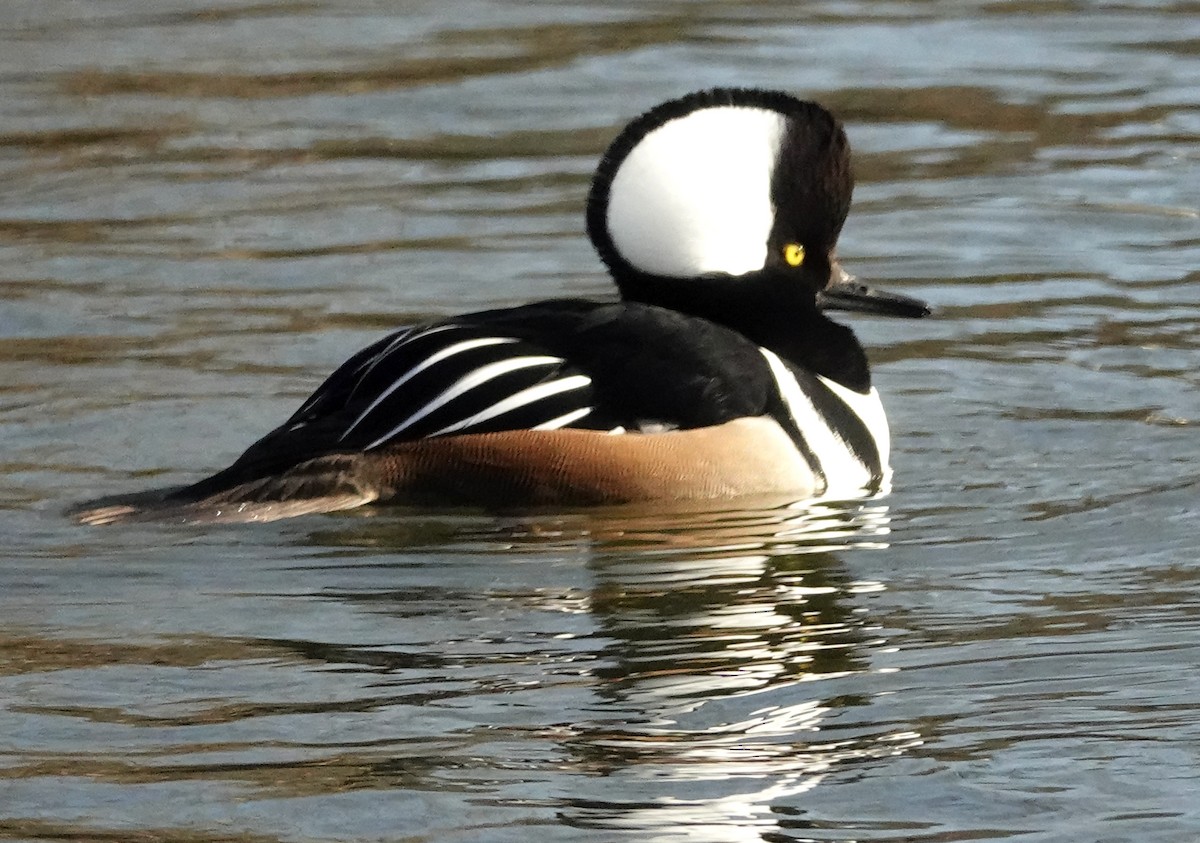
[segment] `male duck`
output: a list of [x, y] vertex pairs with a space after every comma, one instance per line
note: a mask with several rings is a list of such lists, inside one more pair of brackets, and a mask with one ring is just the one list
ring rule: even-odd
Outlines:
[[659, 105], [628, 125], [601, 159], [587, 204], [587, 231], [622, 295], [617, 303], [563, 299], [463, 315], [400, 330], [357, 353], [335, 371], [287, 421], [254, 444], [231, 466], [191, 486], [102, 499], [77, 507], [72, 516], [90, 525], [161, 517], [195, 522], [267, 520], [346, 509], [377, 501], [500, 504], [592, 504], [759, 494], [857, 494], [879, 486], [889, 477], [889, 433], [863, 350], [851, 330], [826, 318], [828, 308], [916, 318], [929, 312], [922, 302], [859, 285], [838, 266], [833, 254], [853, 193], [849, 146], [840, 123], [823, 107], [779, 92], [725, 88], [702, 91]]

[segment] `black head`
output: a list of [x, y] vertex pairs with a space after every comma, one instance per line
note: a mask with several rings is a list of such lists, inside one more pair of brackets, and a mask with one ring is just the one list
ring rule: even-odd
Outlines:
[[588, 203], [588, 230], [594, 244], [619, 283], [638, 275], [685, 279], [717, 275], [736, 277], [770, 269], [808, 276], [828, 261], [848, 211], [853, 187], [848, 143], [841, 125], [825, 108], [782, 93], [744, 89], [713, 89], [661, 104], [632, 122], [611, 144], [596, 173]]
[[835, 247], [850, 206], [853, 184], [849, 144], [840, 122], [822, 106], [780, 92], [720, 87], [660, 104], [630, 123], [611, 144], [599, 166], [589, 195], [587, 215], [588, 234], [625, 298], [694, 313], [734, 327], [759, 342], [786, 352], [799, 331], [823, 329], [820, 308], [843, 308], [906, 316], [925, 315], [927, 308], [914, 300], [873, 291], [850, 280], [834, 260]]

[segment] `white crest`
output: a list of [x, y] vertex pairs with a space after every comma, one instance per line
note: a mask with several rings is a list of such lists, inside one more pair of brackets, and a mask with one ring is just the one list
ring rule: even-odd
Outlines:
[[659, 276], [691, 277], [707, 273], [742, 274], [763, 268], [767, 257], [767, 243], [774, 217], [770, 184], [785, 125], [784, 115], [760, 107], [715, 106], [698, 110], [668, 122], [648, 133], [620, 164], [610, 188], [607, 221], [610, 237], [618, 252], [634, 267]]

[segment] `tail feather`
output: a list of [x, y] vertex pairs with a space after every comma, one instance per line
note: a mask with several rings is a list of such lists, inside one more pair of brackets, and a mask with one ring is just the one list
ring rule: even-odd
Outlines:
[[362, 478], [353, 455], [332, 455], [304, 462], [278, 475], [247, 480], [213, 491], [213, 477], [190, 486], [159, 489], [102, 498], [82, 503], [69, 509], [66, 514], [78, 523], [97, 526], [110, 524], [161, 521], [196, 524], [265, 522], [302, 515], [330, 512], [353, 508], [378, 500], [380, 493], [377, 485]]

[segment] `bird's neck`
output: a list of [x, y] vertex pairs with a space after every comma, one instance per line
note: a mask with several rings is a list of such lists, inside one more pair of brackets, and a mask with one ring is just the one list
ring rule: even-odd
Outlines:
[[829, 319], [817, 308], [811, 293], [806, 296], [801, 285], [782, 286], [750, 279], [733, 279], [726, 277], [680, 279], [640, 275], [616, 280], [624, 300], [659, 306], [705, 319], [737, 331], [758, 345], [774, 352], [787, 361], [859, 392], [866, 392], [870, 387], [870, 374], [866, 354], [851, 329]]

